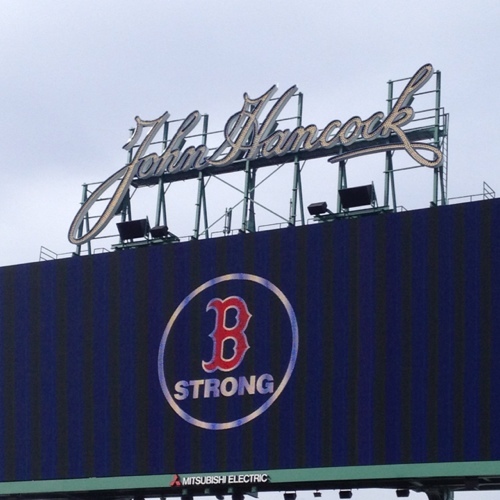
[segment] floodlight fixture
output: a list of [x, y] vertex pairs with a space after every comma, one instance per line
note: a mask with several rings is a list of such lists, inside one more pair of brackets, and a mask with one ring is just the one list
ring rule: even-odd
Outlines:
[[409, 497], [410, 492], [409, 489], [397, 489], [396, 491], [396, 495], [398, 498], [402, 498]]
[[162, 238], [163, 239], [168, 238], [169, 234], [170, 234], [169, 231], [168, 226], [164, 225], [160, 226], [156, 226], [151, 228], [150, 230], [150, 234], [152, 238], [158, 239]]
[[319, 216], [325, 214], [331, 214], [332, 212], [328, 209], [327, 202], [323, 201], [324, 202], [318, 202], [310, 204], [307, 208], [311, 216]]
[[373, 207], [376, 206], [376, 197], [373, 183], [366, 185], [349, 188], [343, 188], [338, 190], [341, 203], [343, 209], [347, 209], [352, 208], [370, 205]]
[[323, 494], [319, 491], [315, 491], [314, 493], [313, 491], [313, 496], [316, 498], [320, 498], [322, 495]]
[[352, 491], [350, 490], [340, 490], [339, 493], [339, 498], [342, 499], [348, 499], [352, 498]]
[[145, 219], [141, 219], [121, 222], [117, 223], [117, 227], [121, 240], [132, 240], [136, 238], [144, 238], [148, 236], [149, 230], [149, 223], [147, 218]]
[[284, 500], [296, 500], [297, 495], [296, 492], [285, 492], [283, 496], [284, 496]]

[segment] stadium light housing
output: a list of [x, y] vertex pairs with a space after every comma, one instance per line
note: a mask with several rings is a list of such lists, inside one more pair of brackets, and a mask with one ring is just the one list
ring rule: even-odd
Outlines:
[[328, 209], [327, 202], [317, 202], [309, 205], [307, 208], [311, 216], [320, 216], [326, 214], [332, 214], [332, 212]]
[[170, 234], [169, 231], [168, 227], [165, 225], [161, 225], [163, 226], [157, 226], [153, 227], [150, 229], [150, 233], [151, 237], [157, 239], [161, 238], [163, 239], [168, 238]]
[[146, 238], [150, 231], [148, 219], [139, 219], [135, 220], [121, 222], [117, 223], [117, 227], [120, 237], [121, 241], [127, 240], [131, 240], [137, 238]]
[[343, 209], [347, 209], [352, 208], [370, 205], [375, 207], [376, 199], [374, 184], [367, 184], [369, 185], [358, 186], [356, 187], [339, 189], [338, 191], [341, 203]]

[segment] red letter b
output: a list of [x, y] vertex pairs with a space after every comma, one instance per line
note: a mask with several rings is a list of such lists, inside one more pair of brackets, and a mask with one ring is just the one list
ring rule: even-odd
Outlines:
[[[233, 296], [222, 300], [218, 298], [212, 299], [207, 306], [207, 311], [211, 309], [215, 310], [216, 315], [215, 322], [215, 327], [210, 336], [213, 341], [213, 348], [212, 359], [208, 362], [202, 361], [202, 367], [207, 372], [213, 372], [218, 369], [225, 372], [229, 372], [239, 366], [249, 346], [245, 332], [251, 317], [246, 304], [244, 300], [239, 297]], [[226, 316], [229, 309], [236, 309], [236, 322], [234, 326], [230, 327], [226, 326]], [[230, 358], [224, 358], [224, 343], [228, 340], [234, 341], [233, 354]]]

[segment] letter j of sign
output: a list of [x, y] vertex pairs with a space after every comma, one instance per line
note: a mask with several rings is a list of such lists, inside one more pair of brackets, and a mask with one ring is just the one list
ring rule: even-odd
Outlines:
[[[202, 366], [205, 371], [210, 373], [219, 370], [226, 372], [232, 371], [239, 366], [243, 359], [245, 354], [250, 347], [245, 332], [251, 317], [246, 304], [241, 297], [232, 296], [223, 300], [216, 298], [212, 299], [208, 304], [206, 310], [214, 310], [216, 315], [215, 320], [215, 327], [210, 336], [213, 341], [213, 346], [212, 359], [208, 362], [202, 360]], [[231, 309], [235, 310], [235, 322], [233, 326], [228, 326], [228, 313]], [[232, 341], [232, 356], [228, 358], [225, 357], [225, 349], [230, 352], [230, 345], [225, 345], [227, 341]]]

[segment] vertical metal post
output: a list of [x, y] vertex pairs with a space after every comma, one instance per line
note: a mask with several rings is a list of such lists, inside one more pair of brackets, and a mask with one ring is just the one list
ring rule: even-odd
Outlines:
[[[121, 216], [121, 222], [128, 220], [128, 221], [132, 220], [131, 208], [130, 197], [130, 190], [127, 190], [126, 194], [121, 204], [120, 212]], [[123, 241], [120, 236], [120, 242], [124, 242]], [[117, 211], [116, 214], [118, 213]]]
[[[127, 220], [131, 221], [132, 217], [131, 209], [130, 194], [130, 189], [128, 189], [126, 194], [122, 202], [120, 210], [121, 214], [121, 221], [123, 222]], [[131, 148], [128, 153], [128, 163], [130, 164], [133, 158], [133, 148]], [[130, 129], [132, 135], [135, 129]]]
[[200, 171], [198, 175], [198, 187], [197, 200], [195, 206], [196, 206], [195, 221], [195, 225], [193, 233], [193, 239], [199, 239], [199, 231], [201, 212], [201, 206], [205, 191], [204, 178], [202, 171]]
[[[436, 77], [436, 83], [435, 106], [435, 113], [434, 136], [434, 145], [439, 147], [439, 138], [438, 134], [439, 128], [439, 109], [438, 104], [440, 100], [439, 96], [439, 92], [437, 88], [437, 74]], [[433, 185], [433, 195], [432, 202], [433, 206], [437, 206], [438, 202], [438, 195], [439, 175], [440, 167], [434, 168]]]
[[[440, 191], [441, 199], [441, 205], [447, 205], [447, 191], [445, 185], [445, 176], [446, 160], [443, 156], [443, 163], [434, 169], [434, 186], [433, 201], [436, 206], [438, 202], [438, 191]], [[439, 148], [440, 144], [439, 130], [440, 126], [441, 98], [441, 72], [436, 70], [436, 85], [435, 108], [434, 142], [434, 145]]]
[[[81, 238], [83, 234], [83, 226], [85, 222], [86, 231], [89, 232], [89, 216], [87, 212], [78, 229], [77, 238]], [[81, 204], [82, 206], [86, 202], [87, 198], [88, 190], [88, 184], [83, 184]], [[75, 254], [77, 255], [81, 255], [81, 244], [77, 244]], [[91, 244], [90, 240], [87, 244], [87, 249], [89, 256], [91, 253]]]
[[[157, 199], [156, 214], [155, 225], [158, 226], [163, 225], [167, 226], [166, 204], [165, 193], [165, 184], [163, 175], [159, 177]], [[162, 140], [163, 148], [164, 152], [168, 145], [168, 138], [169, 126], [168, 121], [164, 123], [163, 130], [163, 136]]]
[[246, 160], [245, 167], [245, 179], [244, 194], [242, 210], [242, 222], [241, 231], [246, 233], [247, 225], [247, 221], [248, 199], [248, 193], [249, 175], [250, 167], [249, 162], [250, 161]]
[[255, 221], [255, 207], [254, 200], [255, 198], [256, 172], [255, 168], [250, 170], [249, 187], [249, 206], [248, 221], [247, 230], [250, 232], [255, 232], [256, 228]]
[[[338, 179], [338, 191], [347, 187], [346, 168], [346, 160], [344, 160], [339, 162]], [[341, 200], [339, 194], [337, 197], [337, 213], [341, 213], [342, 209]]]
[[298, 178], [297, 182], [298, 196], [300, 212], [301, 222], [303, 226], [305, 223], [305, 214], [304, 209], [303, 194], [301, 178], [300, 164], [298, 167]]
[[159, 178], [158, 189], [157, 206], [155, 224], [157, 226], [163, 225], [167, 226], [166, 204], [164, 184], [163, 176]]
[[232, 208], [228, 208], [225, 212], [225, 217], [224, 228], [223, 233], [225, 236], [230, 234], [231, 232], [232, 212]]
[[[85, 216], [85, 224], [86, 232], [88, 233], [90, 230], [90, 217], [88, 211]], [[90, 239], [87, 243], [87, 254], [90, 255], [91, 255], [91, 243]], [[85, 199], [87, 199], [88, 192], [88, 188], [86, 184], [85, 189], [86, 194], [85, 195]]]
[[[208, 220], [207, 203], [206, 198], [205, 183], [203, 179], [203, 204], [204, 224], [205, 228], [204, 230], [205, 238], [209, 238], [208, 229]], [[205, 147], [207, 145], [208, 131], [208, 123], [209, 115], [205, 114], [203, 117], [202, 141], [202, 143]]]
[[397, 210], [397, 204], [396, 195], [394, 174], [393, 165], [393, 152], [391, 151], [386, 152], [385, 167], [385, 171], [386, 175], [385, 179], [384, 200], [384, 206], [388, 207], [391, 200], [392, 203], [392, 208], [395, 213]]
[[[208, 239], [208, 218], [206, 204], [205, 182], [204, 177], [203, 171], [200, 171], [198, 175], [198, 191], [196, 204], [195, 223], [193, 239], [199, 239], [199, 233], [201, 217], [201, 211], [203, 206], [204, 217], [205, 227], [205, 235]], [[202, 145], [206, 145], [207, 141], [208, 125], [208, 115], [203, 115]]]
[[[385, 157], [385, 171], [384, 194], [384, 206], [389, 206], [389, 200], [391, 197], [392, 192], [392, 207], [395, 212], [397, 209], [394, 175], [392, 158], [393, 154], [391, 151], [387, 151]], [[392, 110], [393, 106], [393, 82], [389, 80], [388, 85], [387, 114], [388, 116]]]
[[132, 220], [131, 206], [130, 199], [130, 190], [128, 190], [123, 200], [121, 210], [121, 220], [122, 222], [128, 220], [128, 221]]
[[245, 179], [244, 194], [242, 212], [242, 225], [241, 230], [242, 232], [255, 231], [255, 217], [254, 206], [255, 176], [255, 171], [251, 169], [249, 160], [247, 160], [245, 164]]
[[[301, 210], [303, 213], [303, 204], [301, 187], [300, 170], [300, 163], [297, 156], [294, 163], [294, 173], [292, 191], [291, 206], [290, 210], [289, 225], [294, 226], [296, 223], [297, 201], [299, 199]], [[304, 217], [302, 212], [302, 224], [304, 221]]]
[[[304, 224], [304, 214], [302, 193], [301, 184], [301, 178], [300, 163], [297, 155], [295, 155], [294, 172], [291, 203], [289, 219], [289, 225], [295, 226], [296, 222], [297, 200], [299, 200], [301, 211], [301, 216], [302, 224]], [[302, 123], [303, 95], [304, 94], [298, 93], [297, 127], [301, 127]]]
[[167, 120], [164, 124], [163, 131], [163, 140], [162, 138], [163, 146], [163, 151], [165, 151], [168, 145], [168, 139], [169, 127], [169, 123]]
[[204, 188], [203, 201], [203, 208], [204, 222], [204, 226], [205, 228], [203, 232], [205, 236], [205, 238], [209, 238], [208, 227], [209, 226], [208, 221], [208, 213], [207, 208], [206, 193]]

